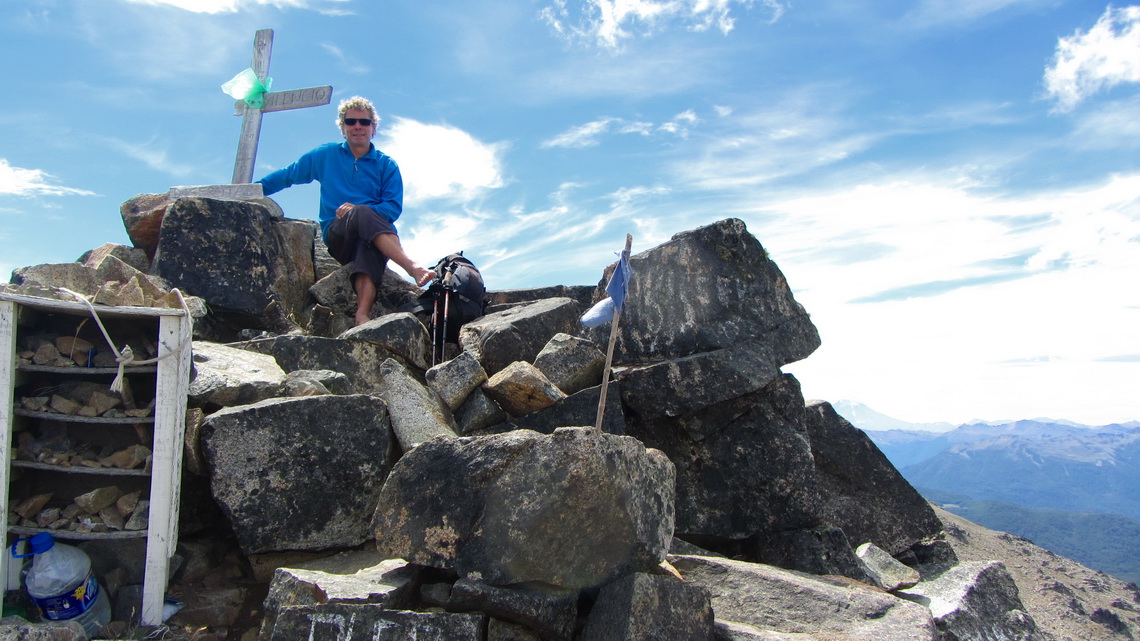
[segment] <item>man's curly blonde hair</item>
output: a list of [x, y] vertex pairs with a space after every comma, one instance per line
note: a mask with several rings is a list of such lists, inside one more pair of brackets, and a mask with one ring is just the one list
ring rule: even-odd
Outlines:
[[374, 125], [380, 120], [373, 103], [369, 100], [360, 96], [354, 96], [340, 102], [338, 108], [338, 115], [336, 120], [336, 124], [339, 130], [346, 112], [351, 109], [356, 110], [368, 111], [373, 121]]

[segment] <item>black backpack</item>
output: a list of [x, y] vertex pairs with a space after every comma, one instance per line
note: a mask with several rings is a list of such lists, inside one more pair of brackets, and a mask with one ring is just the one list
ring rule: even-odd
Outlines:
[[416, 315], [425, 314], [430, 315], [427, 325], [432, 336], [433, 352], [442, 350], [444, 343], [457, 344], [460, 330], [462, 325], [483, 315], [486, 307], [485, 296], [486, 291], [482, 275], [471, 261], [458, 252], [450, 254], [439, 261], [433, 269], [437, 278], [431, 282], [424, 294], [411, 303], [402, 307], [397, 311], [408, 311]]

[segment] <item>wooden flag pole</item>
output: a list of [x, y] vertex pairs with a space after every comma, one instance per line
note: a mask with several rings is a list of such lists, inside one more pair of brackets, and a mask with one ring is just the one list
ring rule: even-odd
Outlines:
[[[618, 335], [618, 327], [622, 310], [615, 307], [611, 327], [611, 331], [607, 347], [606, 358], [601, 385], [599, 402], [595, 427], [596, 431], [601, 432], [607, 396], [609, 379], [615, 345]], [[619, 259], [619, 265], [621, 259], [628, 255], [631, 250], [632, 242], [632, 236], [627, 234], [623, 255]], [[632, 274], [626, 274], [627, 280]]]

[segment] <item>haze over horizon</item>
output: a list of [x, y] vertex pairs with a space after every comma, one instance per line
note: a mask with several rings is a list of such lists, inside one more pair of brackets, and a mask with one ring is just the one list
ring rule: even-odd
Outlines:
[[[15, 0], [0, 5], [0, 84], [0, 278], [19, 266], [68, 261], [105, 242], [128, 243], [118, 205], [138, 194], [230, 180], [240, 123], [220, 85], [249, 65], [254, 31], [273, 28], [272, 90], [332, 84], [333, 105], [264, 115], [255, 176], [259, 178], [319, 144], [337, 139], [335, 104], [357, 93], [375, 100], [382, 119], [376, 145], [399, 161], [408, 189], [399, 228], [409, 253], [425, 263], [461, 249], [482, 269], [491, 289], [594, 284], [630, 232], [635, 254], [666, 241], [674, 234], [732, 216], [744, 220], [778, 265], [823, 336], [818, 352], [786, 369], [801, 381], [806, 398], [853, 399], [916, 424], [1051, 416], [1092, 426], [1140, 419], [1140, 7], [1082, 0], [909, 1], [666, 0], [491, 0], [481, 3], [330, 0]], [[309, 184], [273, 196], [291, 218], [315, 218], [317, 187]]]

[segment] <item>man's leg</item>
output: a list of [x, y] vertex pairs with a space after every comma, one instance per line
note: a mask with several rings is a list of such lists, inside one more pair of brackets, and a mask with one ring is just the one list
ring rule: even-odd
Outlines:
[[357, 296], [358, 304], [355, 314], [355, 324], [360, 325], [370, 320], [370, 311], [377, 298], [377, 290], [370, 276], [366, 273], [361, 273], [354, 274], [353, 283]]
[[393, 233], [381, 233], [374, 238], [373, 242], [376, 248], [390, 260], [398, 265], [412, 278], [416, 285], [422, 287], [436, 276], [433, 271], [422, 267], [407, 256], [404, 251], [397, 235]]

